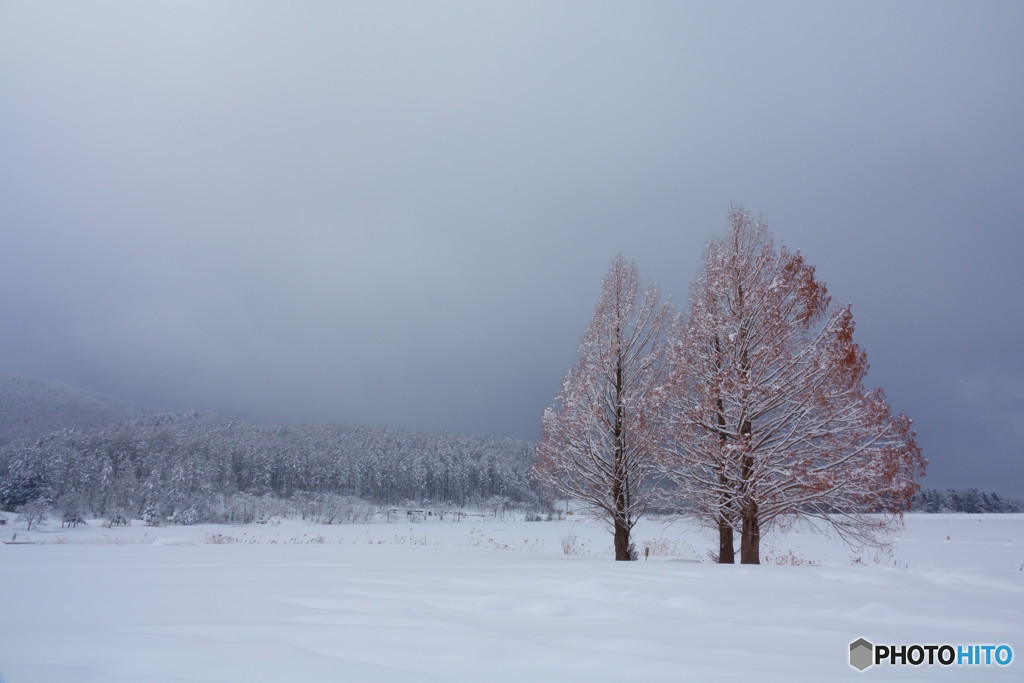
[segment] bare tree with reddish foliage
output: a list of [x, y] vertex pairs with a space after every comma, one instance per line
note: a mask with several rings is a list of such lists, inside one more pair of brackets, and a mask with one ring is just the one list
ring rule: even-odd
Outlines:
[[759, 563], [761, 535], [772, 526], [802, 518], [821, 518], [853, 546], [883, 544], [886, 533], [899, 526], [925, 468], [909, 419], [903, 414], [893, 416], [882, 391], [865, 389], [866, 353], [853, 340], [854, 322], [850, 307], [832, 308], [826, 288], [800, 253], [776, 248], [766, 225], [736, 206], [730, 210], [728, 234], [706, 244], [703, 267], [692, 286], [690, 315], [671, 351], [671, 375], [661, 393], [665, 433], [659, 458], [664, 472], [704, 522], [719, 530], [719, 562], [734, 562], [734, 531], [739, 532], [741, 563]]
[[651, 477], [655, 470], [655, 393], [663, 379], [665, 336], [674, 318], [669, 304], [660, 302], [659, 290], [651, 285], [641, 293], [637, 268], [619, 256], [615, 259], [603, 283], [602, 293], [592, 320], [579, 344], [577, 363], [566, 376], [554, 406], [546, 409], [542, 418], [542, 435], [534, 467], [534, 478], [550, 490], [585, 503], [592, 513], [608, 522], [614, 533], [615, 560], [636, 560], [629, 533], [646, 510], [652, 495]]

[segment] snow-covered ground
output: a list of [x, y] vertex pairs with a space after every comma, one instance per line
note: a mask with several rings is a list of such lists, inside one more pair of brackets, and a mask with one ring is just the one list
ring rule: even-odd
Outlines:
[[[442, 522], [318, 526], [292, 522], [242, 527], [219, 526], [102, 528], [98, 522], [72, 530], [0, 527], [0, 538], [36, 543], [0, 546], [0, 679], [5, 683], [124, 681], [144, 683], [194, 681], [696, 681], [949, 680], [1021, 680], [1024, 664], [1024, 515], [911, 515], [892, 553], [852, 553], [839, 542], [801, 529], [770, 538], [762, 554], [775, 564], [727, 567], [700, 561], [713, 541], [705, 532], [682, 525], [645, 520], [637, 530], [638, 548], [651, 548], [649, 562], [611, 562], [610, 535], [600, 524], [583, 520], [532, 522], [484, 517]], [[848, 666], [848, 644], [860, 636], [879, 644], [1009, 644], [1016, 659], [1007, 667], [876, 666], [861, 673]]]

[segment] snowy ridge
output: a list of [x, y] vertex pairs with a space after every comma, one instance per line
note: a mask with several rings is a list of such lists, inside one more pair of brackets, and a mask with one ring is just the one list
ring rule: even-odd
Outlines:
[[0, 445], [22, 439], [36, 438], [45, 434], [67, 428], [81, 428], [102, 427], [116, 423], [144, 418], [155, 413], [153, 409], [109, 396], [86, 391], [62, 384], [30, 377], [13, 375], [0, 375]]

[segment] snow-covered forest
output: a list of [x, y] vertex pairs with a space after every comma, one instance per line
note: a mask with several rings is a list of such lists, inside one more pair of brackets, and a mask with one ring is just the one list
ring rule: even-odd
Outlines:
[[973, 487], [964, 489], [949, 489], [943, 490], [924, 488], [914, 495], [910, 509], [915, 512], [936, 513], [1019, 513], [1024, 512], [1024, 501], [1017, 498], [1002, 496], [995, 492], [988, 492]]
[[337, 516], [352, 513], [354, 501], [383, 505], [404, 503], [465, 506], [489, 501], [527, 503], [536, 500], [528, 479], [534, 444], [510, 438], [402, 431], [392, 429], [340, 426], [272, 426], [249, 424], [213, 414], [194, 412], [162, 415], [101, 428], [65, 429], [33, 440], [12, 443], [0, 449], [0, 506], [11, 511], [36, 502], [72, 522], [82, 516], [141, 518], [158, 522], [237, 521], [237, 516], [252, 517], [255, 500], [266, 496], [291, 499], [301, 511], [324, 521], [343, 521]]

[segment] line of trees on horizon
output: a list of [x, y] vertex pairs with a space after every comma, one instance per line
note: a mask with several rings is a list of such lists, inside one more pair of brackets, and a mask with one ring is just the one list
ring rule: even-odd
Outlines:
[[911, 502], [911, 510], [915, 512], [938, 513], [1024, 513], [1024, 500], [1000, 495], [994, 492], [988, 492], [972, 487], [964, 489], [955, 489], [949, 488], [945, 490], [923, 488], [915, 494]]
[[0, 508], [13, 511], [28, 506], [51, 510], [71, 523], [84, 516], [142, 518], [156, 522], [189, 523], [224, 520], [226, 500], [238, 495], [244, 502], [260, 496], [315, 501], [328, 520], [339, 496], [377, 505], [483, 506], [497, 499], [526, 506], [537, 502], [529, 476], [534, 444], [512, 438], [331, 425], [266, 426], [236, 421], [214, 414], [194, 412], [159, 416], [101, 428], [60, 430], [29, 442], [13, 443], [0, 448]]
[[[19, 513], [31, 526], [54, 513], [64, 523], [75, 524], [87, 517], [99, 517], [118, 525], [134, 518], [157, 524], [192, 524], [200, 522], [248, 523], [275, 515], [296, 516], [326, 524], [369, 520], [388, 506], [427, 508], [443, 513], [446, 508], [504, 509], [513, 507], [548, 513], [561, 503], [526, 477], [534, 458], [535, 444], [511, 439], [337, 426], [261, 426], [237, 422], [210, 413], [169, 414], [103, 428], [61, 430], [37, 439], [0, 448], [0, 509]], [[961, 489], [920, 489], [912, 498], [910, 510], [927, 513], [1024, 513], [1024, 501], [974, 488]], [[651, 510], [660, 516], [685, 517], [700, 513], [690, 501], [647, 483], [651, 491], [659, 491]]]

